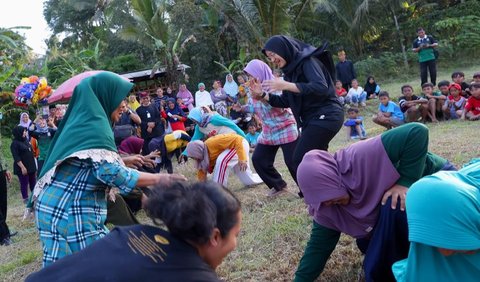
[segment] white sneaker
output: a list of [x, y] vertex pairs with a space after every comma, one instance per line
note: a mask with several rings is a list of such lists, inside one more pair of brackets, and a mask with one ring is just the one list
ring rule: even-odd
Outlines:
[[366, 107], [366, 103], [364, 102], [363, 101], [360, 105], [363, 107]]

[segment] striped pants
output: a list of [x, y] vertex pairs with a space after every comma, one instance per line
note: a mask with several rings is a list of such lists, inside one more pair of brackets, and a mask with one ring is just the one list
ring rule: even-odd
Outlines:
[[245, 171], [241, 171], [238, 165], [238, 161], [239, 161], [236, 149], [228, 149], [221, 153], [218, 157], [214, 168], [212, 180], [226, 187], [228, 183], [228, 178], [230, 170], [233, 170], [241, 182], [246, 186], [259, 184], [263, 182], [259, 175], [252, 172], [250, 165], [249, 146], [249, 145], [245, 138], [243, 141], [243, 146], [246, 153], [247, 151], [247, 168]]

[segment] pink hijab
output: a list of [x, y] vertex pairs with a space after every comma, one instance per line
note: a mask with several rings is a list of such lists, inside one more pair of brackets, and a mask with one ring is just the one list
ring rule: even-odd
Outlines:
[[[380, 203], [384, 193], [396, 183], [400, 176], [391, 162], [381, 141], [382, 137], [378, 136], [367, 140], [356, 143], [338, 151], [333, 155], [323, 150], [312, 150], [305, 155], [297, 171], [297, 178], [299, 186], [304, 195], [304, 201], [308, 206], [310, 214], [318, 224], [350, 235], [357, 238], [366, 237], [374, 227], [377, 220]], [[322, 206], [322, 202], [344, 196], [347, 192], [350, 196], [350, 203], [344, 206], [342, 205]]]

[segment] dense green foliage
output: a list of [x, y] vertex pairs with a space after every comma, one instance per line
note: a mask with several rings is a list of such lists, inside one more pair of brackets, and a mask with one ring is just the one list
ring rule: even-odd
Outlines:
[[[226, 72], [239, 73], [249, 59], [263, 57], [260, 51], [265, 41], [274, 34], [287, 34], [318, 46], [327, 40], [333, 53], [342, 48], [355, 63], [360, 81], [368, 75], [375, 75], [379, 81], [417, 74], [417, 57], [410, 49], [418, 27], [422, 26], [440, 42], [440, 67], [447, 64], [469, 62], [480, 54], [480, 35], [477, 24], [480, 20], [480, 2], [473, 0], [423, 0], [417, 1], [403, 0], [204, 0], [46, 0], [43, 15], [54, 34], [47, 40], [48, 50], [46, 56], [33, 61], [23, 38], [12, 29], [0, 28], [0, 55], [1, 67], [0, 86], [11, 93], [18, 83], [20, 78], [28, 73], [46, 76], [54, 87], [73, 75], [89, 69], [104, 69], [121, 73], [143, 69], [166, 68], [168, 83], [186, 82], [191, 90], [195, 90], [198, 82], [203, 81], [209, 86], [214, 79], [223, 80]], [[177, 71], [176, 66], [180, 63], [188, 64], [191, 69]]]

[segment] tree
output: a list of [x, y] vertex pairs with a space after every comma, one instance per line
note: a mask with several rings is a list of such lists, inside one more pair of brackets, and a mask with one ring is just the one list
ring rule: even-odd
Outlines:
[[[190, 36], [182, 40], [182, 30], [180, 29], [177, 34], [173, 34], [169, 27], [169, 23], [167, 9], [170, 1], [162, 0], [163, 1], [147, 0], [131, 0], [131, 6], [132, 12], [135, 22], [133, 25], [127, 25], [120, 29], [119, 34], [123, 39], [138, 42], [154, 50], [154, 54], [156, 61], [152, 69], [152, 74], [156, 72], [159, 68], [165, 67], [168, 83], [174, 83], [178, 82], [179, 73], [178, 68], [180, 65], [180, 54], [183, 50], [189, 41], [194, 41], [196, 37]], [[185, 74], [183, 69], [181, 73]]]

